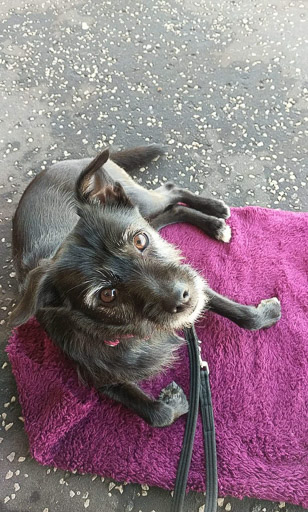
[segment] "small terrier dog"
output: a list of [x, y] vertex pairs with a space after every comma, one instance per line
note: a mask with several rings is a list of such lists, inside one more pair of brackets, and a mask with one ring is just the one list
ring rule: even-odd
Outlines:
[[232, 233], [225, 220], [229, 215], [229, 209], [222, 201], [200, 197], [169, 182], [155, 190], [147, 190], [135, 183], [128, 173], [134, 169], [145, 165], [163, 153], [159, 146], [153, 145], [111, 153], [106, 149], [94, 159], [67, 160], [56, 164], [36, 176], [22, 196], [13, 220], [13, 256], [22, 298], [11, 315], [11, 323], [16, 326], [26, 322], [34, 314], [50, 337], [76, 365], [80, 379], [94, 386], [104, 394], [131, 409], [152, 426], [161, 427], [169, 425], [188, 411], [188, 403], [184, 393], [175, 382], [163, 389], [158, 399], [154, 399], [143, 392], [138, 386], [138, 382], [153, 376], [172, 363], [177, 349], [183, 340], [176, 335], [176, 331], [192, 324], [206, 308], [226, 317], [245, 329], [258, 329], [271, 326], [280, 318], [280, 302], [275, 298], [263, 301], [257, 307], [240, 305], [214, 292], [190, 266], [182, 263], [179, 251], [159, 236], [157, 229], [176, 222], [188, 222], [200, 228], [209, 236], [228, 243]]

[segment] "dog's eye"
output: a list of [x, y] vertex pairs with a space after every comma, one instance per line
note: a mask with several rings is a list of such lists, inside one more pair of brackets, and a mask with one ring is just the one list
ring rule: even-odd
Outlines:
[[135, 247], [140, 251], [142, 251], [147, 247], [149, 243], [149, 239], [147, 235], [144, 233], [140, 233], [136, 235], [135, 235], [133, 240], [134, 242]]
[[117, 296], [117, 290], [115, 289], [103, 289], [100, 294], [100, 297], [103, 302], [108, 303], [109, 303], [115, 300]]

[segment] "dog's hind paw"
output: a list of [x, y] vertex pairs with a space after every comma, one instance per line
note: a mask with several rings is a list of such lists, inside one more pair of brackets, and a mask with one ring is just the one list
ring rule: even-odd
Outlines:
[[223, 200], [205, 197], [207, 196], [202, 195], [198, 196], [198, 204], [194, 204], [196, 201], [192, 201], [190, 206], [201, 212], [214, 217], [221, 219], [226, 219], [230, 217], [230, 209]]
[[231, 239], [232, 234], [230, 226], [223, 222], [222, 226], [219, 229], [216, 235], [217, 240], [223, 241], [225, 243], [229, 243]]
[[224, 201], [221, 200], [221, 206], [220, 211], [221, 217], [225, 219], [229, 218], [231, 214], [230, 209], [230, 207], [225, 204]]

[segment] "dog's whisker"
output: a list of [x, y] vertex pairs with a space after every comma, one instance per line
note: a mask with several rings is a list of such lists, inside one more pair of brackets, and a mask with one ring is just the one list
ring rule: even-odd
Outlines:
[[91, 282], [92, 281], [85, 281], [78, 283], [74, 286], [68, 289], [67, 292], [68, 293], [69, 293], [75, 289], [77, 289], [79, 287], [84, 287], [84, 285]]

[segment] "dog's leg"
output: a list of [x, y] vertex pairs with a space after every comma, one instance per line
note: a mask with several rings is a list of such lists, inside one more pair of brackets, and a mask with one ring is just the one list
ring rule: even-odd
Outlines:
[[184, 222], [197, 226], [209, 236], [227, 243], [231, 240], [231, 229], [222, 218], [219, 218], [205, 214], [193, 209], [184, 206], [176, 205], [148, 221], [156, 229], [158, 230], [167, 225], [175, 223]]
[[177, 187], [172, 183], [167, 183], [154, 190], [148, 190], [134, 181], [129, 173], [133, 170], [149, 163], [150, 161], [164, 153], [163, 149], [159, 146], [155, 145], [144, 147], [139, 147], [117, 152], [111, 153], [109, 159], [104, 165], [104, 171], [109, 175], [112, 180], [121, 184], [132, 203], [138, 206], [141, 214], [147, 219], [155, 217], [174, 205], [178, 203], [184, 203], [191, 208], [207, 215], [216, 217], [222, 219], [227, 219], [230, 215], [230, 209], [223, 201], [214, 199], [201, 197], [196, 195], [185, 189]]
[[208, 216], [212, 216], [221, 219], [227, 219], [230, 215], [230, 208], [222, 201], [198, 196], [185, 189], [177, 188], [173, 183], [168, 183], [154, 190], [148, 190], [135, 183], [131, 180], [128, 187], [128, 180], [124, 180], [124, 172], [122, 169], [123, 177], [117, 180], [123, 185], [126, 192], [134, 204], [138, 205], [141, 213], [146, 219], [151, 219], [171, 208], [178, 206], [178, 203], [183, 203], [192, 209]]
[[250, 330], [256, 330], [272, 326], [281, 318], [281, 308], [279, 300], [276, 298], [262, 300], [257, 307], [244, 305], [239, 304], [220, 295], [211, 289], [207, 289], [206, 294], [209, 299], [207, 305], [207, 309], [216, 313], [229, 319], [241, 327]]
[[211, 216], [226, 219], [230, 216], [230, 208], [221, 200], [203, 197], [195, 194], [186, 189], [179, 188], [171, 182], [168, 182], [154, 191], [159, 193], [163, 196], [167, 197], [170, 205], [174, 205], [178, 203], [186, 203], [189, 207]]
[[185, 395], [182, 389], [174, 382], [162, 390], [158, 400], [154, 400], [146, 394], [134, 383], [126, 383], [103, 387], [99, 390], [112, 399], [117, 401], [132, 410], [153, 427], [164, 427], [172, 424], [180, 416], [187, 413], [189, 406]]

